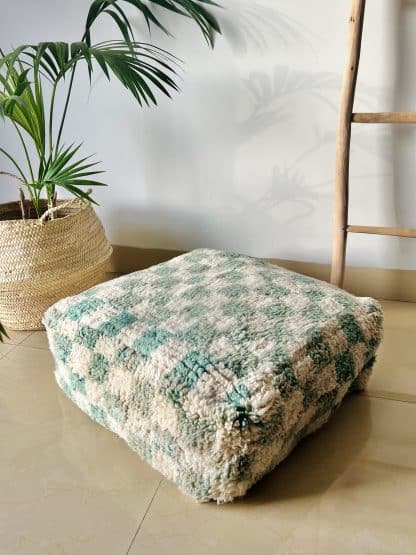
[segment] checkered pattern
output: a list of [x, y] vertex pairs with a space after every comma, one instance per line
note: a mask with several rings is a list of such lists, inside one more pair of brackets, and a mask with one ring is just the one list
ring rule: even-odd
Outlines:
[[244, 494], [253, 484], [285, 458], [300, 440], [326, 423], [348, 392], [364, 387], [371, 371], [382, 330], [382, 314], [379, 305], [370, 298], [358, 299], [334, 287], [249, 257], [205, 249], [195, 251], [154, 267], [99, 285], [77, 296], [60, 301], [46, 312], [44, 321], [56, 363], [56, 378], [63, 391], [92, 418], [120, 436], [154, 467], [199, 501], [227, 502]]

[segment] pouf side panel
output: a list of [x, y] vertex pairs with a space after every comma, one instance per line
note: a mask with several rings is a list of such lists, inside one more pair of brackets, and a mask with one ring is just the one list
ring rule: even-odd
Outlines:
[[[273, 431], [270, 435], [261, 437], [261, 449], [256, 445], [251, 454], [254, 455], [245, 471], [240, 471], [240, 460], [229, 474], [234, 478], [230, 483], [223, 483], [215, 488], [223, 497], [220, 501], [228, 501], [245, 494], [248, 489], [265, 475], [276, 467], [296, 446], [303, 438], [316, 431], [327, 423], [340, 406], [343, 400], [348, 393], [363, 389], [366, 385], [375, 361], [374, 353], [378, 346], [381, 339], [380, 324], [382, 320], [382, 313], [378, 304], [370, 302], [370, 311], [365, 319], [365, 331], [370, 344], [370, 352], [355, 344], [339, 351], [339, 356], [350, 355], [356, 349], [356, 356], [352, 355], [354, 362], [353, 375], [340, 386], [332, 389], [321, 391], [322, 396], [305, 407], [303, 411], [295, 412], [291, 419], [276, 428], [273, 443]], [[307, 355], [303, 354], [303, 365], [306, 364]], [[368, 308], [368, 300], [365, 300], [366, 308]], [[338, 334], [342, 337], [342, 332], [338, 329]], [[278, 442], [278, 432], [281, 436]], [[249, 474], [246, 479], [243, 474]], [[298, 394], [299, 390], [293, 393]]]
[[[302, 439], [316, 432], [328, 422], [339, 407], [341, 402], [320, 416], [316, 420], [312, 421], [302, 430], [297, 434], [291, 434], [283, 444], [285, 448], [272, 456], [266, 467], [264, 463], [268, 459], [264, 450], [257, 450], [257, 460], [252, 461], [253, 467], [261, 469], [256, 472], [252, 469], [250, 473], [250, 479], [234, 480], [230, 482], [218, 482], [218, 471], [214, 470], [208, 473], [208, 459], [205, 463], [204, 481], [199, 474], [191, 472], [189, 468], [185, 472], [169, 458], [162, 456], [155, 448], [154, 443], [147, 441], [143, 438], [128, 436], [124, 437], [123, 433], [114, 429], [109, 422], [108, 416], [96, 406], [91, 406], [84, 397], [78, 395], [68, 384], [64, 378], [62, 370], [56, 373], [57, 383], [66, 395], [84, 412], [93, 420], [114, 433], [126, 442], [130, 448], [134, 451], [168, 479], [173, 481], [183, 493], [191, 496], [199, 502], [207, 502], [215, 500], [221, 503], [230, 502], [237, 498], [245, 495], [248, 490], [283, 461], [295, 449]], [[211, 473], [211, 479], [207, 478]], [[155, 443], [160, 445], [160, 441]]]
[[219, 474], [218, 469], [215, 465], [210, 464], [210, 459], [205, 455], [203, 462], [204, 470], [202, 478], [201, 468], [195, 470], [192, 466], [192, 457], [186, 457], [187, 453], [180, 449], [177, 444], [167, 441], [166, 430], [161, 430], [161, 434], [157, 434], [151, 429], [146, 432], [135, 433], [119, 427], [111, 416], [98, 405], [91, 404], [85, 396], [74, 390], [70, 384], [71, 380], [66, 367], [62, 367], [58, 365], [55, 374], [57, 383], [64, 393], [70, 399], [87, 415], [93, 420], [115, 434], [126, 442], [128, 446], [164, 476], [175, 483], [183, 493], [189, 495], [199, 502], [206, 502], [215, 499], [212, 485], [216, 480]]
[[[151, 464], [168, 478], [174, 480], [182, 490], [191, 495], [200, 501], [207, 501], [213, 498], [223, 502], [231, 500], [242, 495], [256, 482], [285, 458], [301, 439], [305, 435], [323, 425], [329, 418], [348, 391], [351, 384], [347, 381], [334, 400], [335, 406], [319, 417], [319, 426], [314, 425], [314, 412], [319, 412], [319, 407], [312, 406], [313, 410], [308, 420], [303, 423], [299, 417], [303, 430], [292, 430], [280, 442], [280, 448], [275, 444], [262, 449], [257, 461], [252, 460], [248, 479], [244, 479], [244, 474], [239, 467], [241, 463], [241, 456], [232, 464], [232, 458], [228, 472], [230, 479], [227, 481], [215, 465], [204, 453], [203, 460], [199, 461], [199, 469], [192, 471], [192, 465], [186, 464], [184, 460], [173, 460], [163, 452], [166, 448], [165, 442], [160, 440], [153, 432], [150, 439], [142, 431], [142, 437], [138, 434], [132, 434], [121, 427], [112, 419], [100, 405], [100, 399], [94, 405], [80, 392], [76, 391], [72, 372], [64, 365], [58, 365], [57, 374], [58, 383], [64, 391], [83, 411], [100, 424], [105, 426], [120, 436], [137, 452]], [[202, 467], [205, 480], [200, 479]], [[286, 427], [295, 424], [291, 421]], [[50, 337], [52, 346], [55, 341]], [[187, 472], [182, 471], [186, 465]], [[183, 456], [183, 450], [179, 455]], [[210, 463], [214, 465], [211, 469]]]

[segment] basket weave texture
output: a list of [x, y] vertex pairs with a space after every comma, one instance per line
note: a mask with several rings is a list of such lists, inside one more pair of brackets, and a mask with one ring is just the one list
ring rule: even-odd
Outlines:
[[104, 280], [112, 248], [107, 239], [102, 224], [90, 205], [79, 200], [58, 202], [59, 214], [55, 214], [55, 219], [43, 223], [36, 219], [18, 219], [21, 215], [19, 202], [0, 204], [0, 321], [10, 329], [19, 330], [35, 330], [43, 328], [41, 321], [44, 313], [50, 306], [63, 297], [74, 295]]

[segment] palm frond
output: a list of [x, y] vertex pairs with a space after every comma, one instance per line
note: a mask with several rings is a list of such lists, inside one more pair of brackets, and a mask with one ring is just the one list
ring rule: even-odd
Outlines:
[[[93, 202], [89, 190], [85, 191], [83, 187], [100, 186], [105, 184], [92, 178], [103, 172], [97, 169], [97, 162], [91, 162], [90, 157], [78, 159], [77, 154], [81, 146], [61, 147], [61, 139], [72, 92], [77, 67], [85, 62], [90, 80], [94, 71], [99, 68], [109, 80], [116, 79], [133, 95], [140, 105], [157, 104], [158, 93], [168, 96], [179, 89], [177, 84], [179, 60], [168, 52], [158, 47], [135, 40], [132, 26], [124, 8], [135, 8], [143, 17], [149, 29], [154, 26], [170, 34], [159, 18], [160, 9], [189, 18], [195, 22], [209, 44], [213, 47], [215, 34], [221, 32], [217, 21], [209, 9], [218, 5], [212, 0], [92, 0], [81, 41], [72, 44], [64, 42], [42, 42], [38, 44], [24, 44], [5, 55], [0, 48], [0, 118], [9, 119], [15, 128], [22, 145], [30, 175], [28, 181], [25, 171], [12, 155], [0, 147], [0, 153], [16, 168], [27, 188], [39, 217], [41, 205], [40, 198], [44, 191], [49, 204], [54, 200], [56, 187], [62, 187], [75, 196]], [[91, 33], [93, 25], [101, 15], [111, 17], [123, 39], [91, 44]], [[70, 74], [61, 116], [56, 126], [55, 105], [59, 85]], [[32, 154], [26, 143], [27, 137], [32, 140], [37, 151], [38, 166], [35, 170], [32, 160]], [[43, 87], [47, 80], [51, 86], [50, 95], [44, 95]]]
[[62, 42], [43, 42], [36, 45], [32, 45], [25, 53], [32, 61], [34, 68], [42, 69], [51, 79], [54, 82], [65, 75], [70, 67], [70, 52], [68, 43]]
[[70, 56], [70, 44], [65, 42], [43, 42], [36, 44], [26, 44], [17, 48], [6, 55], [0, 56], [0, 71], [4, 65], [10, 71], [11, 68], [16, 68], [18, 64], [38, 72], [42, 72], [52, 83], [58, 80], [62, 77], [64, 78], [66, 73], [73, 65]]
[[[36, 45], [27, 45], [18, 49], [19, 57], [15, 51], [6, 56], [8, 64], [1, 59], [7, 66], [8, 88], [9, 96], [16, 96], [16, 87], [22, 86], [18, 72], [11, 64], [20, 63], [23, 69], [22, 57], [27, 68], [21, 72], [26, 77], [28, 70], [33, 69], [35, 73], [41, 69], [55, 83], [80, 61], [86, 61], [90, 80], [93, 72], [93, 62], [95, 61], [108, 79], [113, 75], [129, 90], [141, 105], [158, 104], [152, 88], [156, 88], [170, 98], [172, 90], [179, 90], [174, 79], [177, 73], [175, 67], [180, 62], [177, 58], [162, 49], [146, 43], [118, 41], [109, 41], [90, 46], [84, 42], [68, 43], [40, 43]], [[14, 115], [17, 122], [40, 143], [44, 134], [44, 121], [39, 108], [41, 91], [38, 91], [38, 99], [26, 80], [26, 89], [20, 96], [21, 100], [14, 98], [13, 103], [19, 104]], [[0, 72], [0, 83], [2, 83], [2, 77]]]
[[4, 118], [8, 118], [27, 132], [33, 140], [39, 152], [44, 147], [45, 135], [44, 106], [43, 99], [39, 96], [37, 97], [28, 78], [29, 68], [25, 69], [18, 59], [14, 61], [15, 65], [11, 65], [11, 58], [3, 64], [4, 58], [0, 58], [0, 80], [3, 90], [0, 90], [0, 117]]
[[82, 145], [61, 147], [57, 153], [52, 153], [48, 158], [41, 166], [37, 182], [30, 185], [34, 187], [40, 189], [44, 187], [48, 187], [48, 192], [52, 197], [56, 186], [61, 187], [77, 197], [87, 200], [94, 203], [89, 193], [82, 190], [81, 187], [105, 186], [105, 183], [91, 179], [91, 176], [95, 176], [104, 172], [95, 168], [100, 162], [90, 162], [91, 156], [75, 159], [75, 157]]
[[[113, 18], [115, 23], [123, 35], [124, 40], [134, 42], [134, 35], [124, 10], [120, 5], [123, 2], [136, 8], [144, 18], [149, 29], [150, 30], [152, 24], [166, 33], [170, 34], [168, 30], [162, 23], [153, 10], [149, 7], [149, 3], [142, 0], [94, 0], [91, 5], [88, 13], [83, 40], [89, 45], [91, 45], [91, 27], [100, 15], [106, 14]], [[209, 45], [214, 46], [215, 33], [221, 33], [219, 23], [212, 13], [208, 10], [206, 6], [219, 6], [213, 0], [150, 0], [150, 3], [166, 9], [166, 10], [192, 19], [198, 26]]]
[[6, 55], [0, 56], [0, 71], [4, 65], [9, 69], [15, 67], [19, 64], [39, 72], [43, 70], [43, 74], [51, 81], [54, 82], [61, 77], [64, 77], [66, 73], [71, 66], [70, 53], [70, 45], [65, 42], [42, 42], [38, 44], [28, 44], [22, 45]]
[[95, 61], [110, 81], [112, 75], [122, 83], [133, 95], [140, 105], [157, 104], [157, 100], [152, 90], [152, 86], [170, 98], [172, 90], [179, 90], [174, 78], [177, 74], [174, 66], [178, 64], [178, 59], [162, 49], [143, 43], [133, 42], [128, 44], [123, 41], [108, 41], [90, 47], [83, 42], [73, 43], [71, 47], [71, 55], [74, 60], [84, 60], [87, 65], [90, 78], [93, 70], [93, 61]]

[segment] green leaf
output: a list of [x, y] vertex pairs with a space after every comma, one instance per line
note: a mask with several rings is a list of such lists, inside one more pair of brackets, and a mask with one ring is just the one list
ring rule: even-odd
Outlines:
[[92, 202], [93, 201], [90, 195], [82, 191], [81, 187], [86, 187], [105, 186], [106, 184], [100, 181], [90, 179], [90, 176], [94, 176], [103, 173], [103, 170], [94, 169], [100, 162], [85, 162], [92, 157], [90, 156], [74, 159], [82, 145], [80, 145], [65, 147], [61, 147], [58, 152], [50, 155], [43, 165], [39, 174], [38, 182], [32, 186], [40, 191], [44, 187], [49, 187], [52, 195], [56, 185], [62, 187], [72, 194], [80, 198], [84, 198]]
[[22, 55], [28, 58], [27, 62], [28, 64], [30, 59], [32, 66], [41, 68], [52, 80], [53, 82], [63, 77], [72, 66], [70, 55], [69, 44], [64, 42], [42, 42], [36, 45], [29, 45]]
[[166, 34], [170, 34], [168, 30], [156, 15], [149, 5], [153, 4], [161, 7], [168, 11], [190, 18], [197, 24], [209, 45], [214, 46], [215, 33], [222, 33], [218, 22], [214, 15], [206, 7], [219, 7], [216, 3], [211, 0], [150, 0], [150, 2], [146, 2], [142, 0], [94, 0], [91, 5], [87, 17], [83, 40], [91, 47], [91, 29], [96, 20], [103, 14], [116, 9], [119, 17], [115, 17], [110, 14], [122, 34], [123, 38], [127, 41], [128, 36], [133, 43], [134, 37], [131, 28], [128, 24], [128, 19], [121, 4], [129, 4], [138, 10], [144, 19], [149, 29], [153, 25], [160, 29]]
[[0, 342], [2, 343], [4, 342], [4, 338], [7, 337], [7, 338], [9, 337], [7, 333], [5, 328], [1, 322], [0, 323]]
[[93, 204], [97, 205], [97, 202], [91, 197], [89, 193], [84, 191], [78, 187], [76, 186], [68, 185], [64, 188], [76, 197], [87, 201], [92, 203]]
[[[0, 103], [1, 107], [0, 112], [2, 116], [8, 118], [27, 132], [33, 140], [39, 153], [43, 150], [45, 138], [44, 105], [40, 85], [34, 87], [29, 81], [28, 76], [30, 69], [25, 69], [18, 58], [16, 60], [15, 52], [22, 54], [23, 50], [19, 48], [10, 55], [0, 58], [0, 83], [3, 87], [3, 91], [0, 91]], [[14, 60], [14, 65], [10, 65], [12, 60]]]
[[127, 17], [121, 9], [118, 14], [115, 10], [106, 9], [103, 13], [109, 15], [114, 21], [118, 27], [126, 43], [134, 42], [134, 36], [133, 31]]
[[83, 43], [76, 43], [71, 46], [71, 51], [78, 61], [85, 60], [87, 64], [89, 75], [91, 76], [93, 69], [92, 61], [96, 61], [106, 77], [110, 80], [112, 76], [121, 82], [133, 95], [140, 105], [158, 104], [152, 86], [170, 98], [172, 90], [179, 90], [174, 79], [177, 73], [174, 67], [179, 60], [164, 50], [147, 44], [134, 42], [129, 44], [123, 41], [109, 41], [88, 47]]
[[[158, 93], [170, 97], [173, 91], [179, 90], [177, 83], [179, 60], [164, 50], [151, 45], [135, 41], [130, 16], [133, 10], [144, 18], [149, 30], [154, 26], [169, 34], [160, 17], [160, 9], [191, 19], [199, 27], [208, 43], [213, 47], [215, 34], [221, 32], [217, 21], [210, 9], [218, 4], [211, 0], [93, 0], [90, 6], [82, 40], [71, 44], [63, 42], [42, 42], [38, 44], [23, 44], [6, 55], [0, 50], [0, 119], [9, 119], [14, 126], [21, 141], [30, 174], [30, 182], [26, 179], [22, 168], [8, 152], [0, 148], [0, 152], [13, 164], [27, 185], [35, 206], [39, 210], [41, 194], [44, 190], [49, 201], [53, 198], [56, 186], [64, 187], [72, 194], [93, 202], [89, 194], [83, 191], [81, 187], [106, 185], [92, 178], [102, 172], [97, 169], [97, 162], [91, 162], [90, 157], [78, 158], [80, 146], [59, 147], [72, 91], [77, 66], [85, 62], [91, 83], [93, 71], [100, 69], [109, 80], [116, 79], [131, 93], [140, 105], [158, 104]], [[111, 18], [122, 40], [91, 44], [92, 26], [102, 14]], [[55, 114], [54, 109], [59, 82], [65, 79], [69, 71], [70, 77], [56, 139], [54, 135]], [[26, 146], [24, 133], [30, 137], [36, 149], [39, 163], [36, 176], [31, 161], [32, 152]], [[47, 80], [52, 86], [50, 95], [44, 93], [44, 84]], [[48, 127], [44, 122], [48, 118]]]
[[24, 182], [27, 183], [28, 181], [22, 169], [15, 159], [6, 151], [4, 149], [0, 147], [0, 153], [1, 153], [11, 162], [18, 172]]

